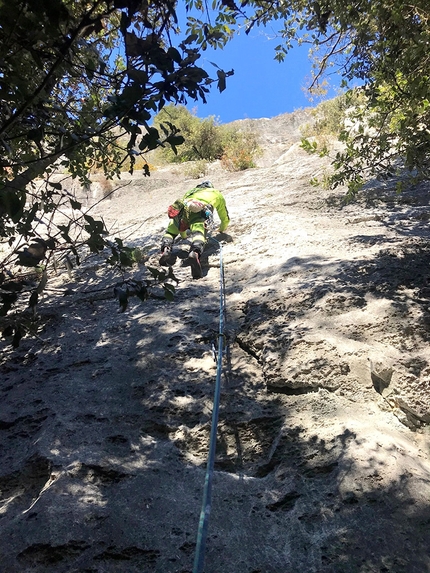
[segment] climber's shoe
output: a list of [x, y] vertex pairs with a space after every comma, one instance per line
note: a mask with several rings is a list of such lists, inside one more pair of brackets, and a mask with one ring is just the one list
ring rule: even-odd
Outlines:
[[172, 266], [176, 263], [177, 257], [177, 255], [173, 253], [169, 247], [165, 247], [163, 253], [160, 258], [158, 263], [162, 266]]
[[202, 270], [200, 260], [199, 253], [195, 251], [191, 251], [186, 259], [183, 260], [182, 265], [183, 267], [190, 266], [191, 270], [192, 278], [197, 279], [202, 277]]

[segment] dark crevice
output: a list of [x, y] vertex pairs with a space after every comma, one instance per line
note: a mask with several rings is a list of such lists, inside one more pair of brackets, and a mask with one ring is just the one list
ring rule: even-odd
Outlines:
[[237, 342], [238, 346], [247, 354], [254, 358], [258, 363], [260, 363], [260, 359], [258, 353], [252, 349], [250, 345], [249, 345], [238, 337], [236, 337], [235, 342]]
[[156, 549], [144, 549], [134, 546], [123, 548], [122, 549], [112, 546], [100, 554], [95, 556], [94, 560], [124, 561], [139, 560], [143, 560], [154, 565], [160, 555], [160, 551]]
[[305, 394], [318, 392], [319, 387], [313, 386], [305, 386], [293, 388], [286, 386], [278, 386], [267, 384], [267, 391], [271, 393], [276, 393], [294, 396], [295, 395], [301, 395]]
[[320, 389], [330, 392], [334, 393], [339, 387], [326, 387], [321, 385], [315, 386], [304, 386], [293, 388], [286, 386], [278, 386], [267, 383], [266, 387], [268, 392], [289, 395], [293, 396], [298, 395], [302, 395], [312, 393], [317, 393]]
[[338, 468], [338, 462], [334, 460], [334, 462], [319, 466], [310, 467], [303, 469], [303, 474], [307, 477], [316, 477], [322, 475], [326, 475], [331, 473]]
[[[271, 384], [268, 382], [266, 382], [266, 388], [269, 393], [275, 393], [287, 395], [292, 396], [308, 394], [317, 392], [322, 386], [304, 386], [293, 388], [286, 386], [279, 386]], [[252, 349], [250, 345], [249, 345], [238, 337], [236, 337], [236, 341], [239, 347], [247, 354], [253, 358], [261, 365], [261, 361], [257, 352]], [[330, 391], [334, 391], [338, 388], [326, 388]], [[265, 378], [263, 370], [262, 372], [264, 378]]]
[[293, 509], [298, 498], [302, 495], [297, 492], [293, 491], [283, 496], [281, 499], [276, 502], [266, 505], [267, 509], [272, 512], [281, 510], [285, 511], [289, 511]]
[[25, 562], [39, 565], [52, 566], [66, 559], [79, 555], [91, 546], [87, 542], [82, 541], [73, 540], [63, 545], [39, 544], [33, 544], [27, 548], [18, 555], [18, 560], [21, 562]]
[[91, 483], [101, 486], [114, 484], [130, 477], [129, 474], [115, 470], [115, 469], [94, 464], [80, 464], [79, 467], [67, 472], [72, 476], [83, 480], [84, 482]]

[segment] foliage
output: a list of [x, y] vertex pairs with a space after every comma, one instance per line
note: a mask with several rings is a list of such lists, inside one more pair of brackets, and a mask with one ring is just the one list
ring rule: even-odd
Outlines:
[[[361, 93], [356, 90], [351, 90], [332, 99], [323, 101], [311, 110], [312, 121], [302, 127], [301, 132], [303, 136], [301, 143], [301, 147], [310, 154], [317, 154], [321, 157], [329, 155], [336, 137], [338, 140], [348, 124], [351, 120], [351, 114], [353, 110], [365, 103], [364, 98]], [[315, 177], [311, 179], [311, 184], [317, 187], [321, 185], [324, 189], [328, 189], [332, 187], [333, 183], [333, 176], [334, 168], [329, 170], [325, 170], [322, 179]]]
[[174, 125], [184, 140], [179, 149], [174, 150], [170, 147], [164, 146], [157, 151], [163, 158], [166, 162], [180, 163], [188, 161], [201, 160], [211, 160], [218, 159], [222, 153], [222, 146], [220, 134], [215, 118], [212, 116], [202, 120], [183, 106], [168, 105], [161, 110], [154, 119], [154, 126], [161, 132], [168, 131]]
[[223, 138], [223, 154], [221, 158], [222, 165], [229, 171], [240, 171], [256, 167], [254, 159], [261, 154], [261, 150], [258, 144], [256, 136], [254, 133], [246, 131], [242, 132], [230, 127], [224, 131]]
[[409, 100], [398, 93], [397, 88], [384, 83], [378, 89], [377, 99], [366, 90], [366, 105], [352, 108], [347, 119], [347, 125], [340, 135], [340, 139], [345, 145], [345, 150], [337, 154], [333, 163], [335, 170], [332, 180], [333, 187], [347, 183], [350, 195], [354, 195], [361, 187], [364, 181], [373, 177], [383, 180], [403, 174], [405, 169], [410, 182], [430, 178], [430, 157], [429, 153], [430, 135], [429, 129], [430, 123], [430, 105], [425, 97], [421, 102]]
[[[340, 71], [352, 102], [358, 92], [360, 103], [349, 110], [349, 121], [339, 136], [345, 149], [334, 158], [333, 186], [348, 183], [351, 194], [369, 177], [390, 177], [405, 167], [412, 177], [430, 178], [430, 112], [429, 79], [430, 11], [428, 0], [382, 0], [378, 2], [342, 0], [248, 0], [239, 7], [232, 1], [215, 0], [210, 11], [203, 0], [185, 0], [186, 22], [181, 31], [175, 3], [165, 0], [150, 3], [131, 0], [54, 0], [48, 1], [12, 0], [0, 4], [0, 243], [5, 254], [0, 264], [0, 314], [7, 315], [21, 296], [13, 278], [18, 264], [26, 269], [38, 266], [45, 272], [56, 250], [78, 265], [82, 250], [113, 253], [104, 223], [96, 220], [50, 176], [55, 172], [67, 172], [85, 184], [94, 170], [103, 172], [108, 179], [120, 174], [126, 162], [131, 172], [138, 157], [161, 146], [170, 147], [180, 160], [238, 157], [237, 169], [249, 163], [245, 141], [234, 142], [211, 117], [198, 123], [187, 118], [190, 133], [174, 124], [172, 104], [182, 106], [191, 100], [204, 102], [212, 84], [224, 91], [229, 72], [214, 66], [215, 78], [197, 64], [202, 52], [209, 46], [223, 48], [238, 26], [244, 25], [247, 33], [256, 25], [279, 25], [280, 42], [274, 57], [282, 62], [294, 42], [312, 44], [315, 60], [313, 90], [333, 67]], [[170, 116], [153, 125], [150, 120], [168, 106]], [[35, 309], [38, 291], [30, 296], [30, 307]], [[44, 290], [46, 275], [37, 288]], [[55, 217], [63, 208], [63, 220]], [[356, 79], [362, 87], [352, 88]], [[147, 163], [143, 170], [149, 175]]]
[[203, 161], [209, 161], [220, 159], [225, 168], [231, 171], [240, 171], [248, 168], [255, 167], [254, 159], [260, 152], [255, 133], [241, 131], [232, 126], [218, 124], [213, 116], [201, 120], [183, 106], [168, 105], [154, 118], [154, 124], [159, 131], [166, 129], [173, 123], [184, 138], [184, 142], [175, 154], [169, 147], [160, 148], [157, 152], [168, 162], [178, 162], [196, 161], [199, 169]]
[[[384, 178], [394, 175], [405, 169], [413, 180], [430, 177], [430, 103], [429, 84], [430, 6], [427, 0], [382, 0], [376, 3], [365, 0], [318, 0], [311, 2], [304, 0], [248, 0], [239, 7], [228, 1], [230, 10], [215, 19], [219, 30], [225, 22], [231, 28], [243, 22], [247, 34], [256, 26], [276, 26], [280, 41], [275, 50], [275, 59], [282, 62], [295, 43], [309, 43], [314, 61], [314, 77], [309, 89], [317, 91], [331, 72], [338, 71], [343, 77], [343, 87], [348, 89], [345, 97], [353, 100], [358, 97], [363, 102], [351, 110], [349, 122], [341, 132], [340, 139], [345, 145], [345, 151], [334, 158], [333, 166], [335, 171], [331, 185], [348, 184], [350, 193], [354, 193], [365, 180], [373, 177]], [[201, 20], [190, 23], [193, 30], [202, 25]]]
[[[310, 42], [315, 58], [314, 87], [334, 66], [343, 75], [345, 87], [350, 87], [346, 97], [355, 98], [358, 90], [364, 103], [351, 110], [349, 126], [341, 132], [340, 139], [345, 145], [345, 151], [337, 155], [333, 164], [336, 171], [332, 181], [333, 186], [348, 183], [350, 192], [355, 192], [366, 179], [373, 177], [390, 177], [404, 167], [413, 177], [430, 178], [430, 113], [428, 48], [430, 41], [430, 8], [427, 0], [384, 0], [380, 2], [332, 0], [323, 0], [310, 3], [304, 0], [276, 1], [272, 3], [258, 0], [247, 4], [247, 9], [252, 11], [247, 20], [248, 31], [253, 25], [264, 25], [275, 20], [282, 21], [281, 35], [283, 40], [276, 48], [276, 58], [282, 62], [294, 42]], [[349, 85], [358, 79], [362, 88], [354, 88]]]
[[353, 92], [356, 97], [353, 102], [350, 94], [341, 94], [334, 98], [320, 102], [318, 105], [311, 109], [312, 122], [302, 127], [301, 131], [304, 137], [339, 136], [345, 125], [345, 121], [351, 108], [364, 103], [364, 98], [359, 99], [359, 94]]
[[170, 266], [168, 270], [162, 269], [162, 270], [152, 267], [147, 267], [150, 277], [143, 280], [137, 280], [133, 279], [125, 280], [120, 284], [115, 287], [114, 292], [115, 296], [118, 300], [121, 311], [123, 312], [127, 309], [130, 298], [134, 296], [143, 301], [147, 300], [156, 286], [161, 286], [164, 292], [164, 298], [170, 301], [174, 299], [175, 287], [173, 282], [178, 282]]
[[430, 42], [430, 7], [427, 0], [383, 0], [379, 2], [334, 0], [318, 0], [311, 2], [304, 0], [248, 0], [239, 7], [229, 2], [228, 24], [231, 28], [243, 21], [247, 33], [256, 26], [278, 27], [277, 34], [281, 39], [275, 50], [275, 59], [282, 62], [295, 43], [309, 43], [314, 61], [313, 80], [310, 86], [311, 92], [320, 90], [329, 74], [335, 71], [340, 72], [344, 80], [342, 86], [348, 88], [347, 97], [355, 98], [357, 91], [357, 80], [364, 103], [351, 112], [350, 127], [342, 131], [340, 138], [345, 145], [345, 152], [338, 154], [333, 163], [336, 172], [332, 182], [333, 186], [348, 183], [351, 192], [359, 188], [363, 181], [372, 177], [389, 177], [405, 168], [412, 178], [430, 178], [430, 128], [429, 66], [428, 49]]
[[[159, 133], [149, 122], [168, 102], [184, 104], [188, 99], [205, 101], [212, 83], [224, 90], [229, 73], [217, 68], [215, 80], [197, 63], [202, 49], [210, 45], [222, 46], [229, 38], [228, 18], [208, 26], [200, 33], [180, 34], [175, 3], [164, 1], [148, 3], [131, 0], [57, 0], [37, 2], [30, 0], [13, 0], [0, 3], [0, 91], [0, 243], [5, 257], [0, 262], [0, 314], [6, 317], [23, 298], [13, 278], [24, 267], [49, 269], [56, 252], [71, 265], [79, 264], [83, 252], [106, 253], [108, 262], [119, 252], [118, 264], [124, 264], [129, 254], [126, 248], [110, 240], [103, 222], [95, 220], [51, 175], [55, 173], [68, 173], [88, 186], [92, 172], [102, 172], [108, 180], [120, 175], [125, 166], [132, 172], [137, 158], [160, 145], [169, 145], [174, 150], [184, 141], [173, 124]], [[35, 308], [39, 293], [35, 291], [30, 295], [30, 307]], [[149, 165], [143, 162], [144, 173], [149, 176]]]

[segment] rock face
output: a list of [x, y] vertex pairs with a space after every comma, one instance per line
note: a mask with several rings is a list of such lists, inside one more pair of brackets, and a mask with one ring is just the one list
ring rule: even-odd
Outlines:
[[[217, 164], [211, 166], [211, 179], [225, 194], [232, 221], [222, 247], [226, 300], [226, 340], [213, 494], [204, 569], [205, 573], [430, 573], [428, 531], [430, 520], [430, 307], [429, 188], [424, 186], [398, 197], [392, 189], [375, 184], [359, 202], [342, 207], [341, 195], [312, 188], [308, 180], [327, 168], [322, 159], [309, 156], [297, 146], [298, 133], [292, 117], [263, 121], [265, 153], [258, 168], [237, 174], [224, 173]], [[212, 240], [203, 261], [204, 278], [192, 281], [189, 268], [174, 267], [179, 282], [173, 304], [155, 297], [141, 304], [136, 298], [122, 314], [111, 293], [118, 278], [104, 270], [98, 259], [89, 257], [74, 274], [60, 273], [52, 281], [38, 312], [45, 329], [35, 338], [26, 338], [14, 352], [2, 341], [0, 428], [0, 569], [2, 573], [147, 573], [186, 573], [192, 571], [207, 459], [216, 368], [213, 354], [219, 326], [220, 252]], [[156, 171], [149, 182], [136, 176], [97, 208], [115, 235], [141, 247], [148, 265], [157, 266], [159, 240], [166, 224], [165, 207], [194, 184], [178, 168]], [[143, 265], [128, 272], [130, 277], [144, 276]]]

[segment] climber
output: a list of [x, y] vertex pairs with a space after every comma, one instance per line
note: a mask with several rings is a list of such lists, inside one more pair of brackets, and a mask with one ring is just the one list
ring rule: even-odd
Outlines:
[[178, 235], [182, 238], [187, 238], [187, 229], [192, 243], [188, 257], [182, 261], [182, 266], [190, 266], [192, 277], [196, 279], [202, 277], [202, 272], [200, 259], [206, 243], [207, 223], [211, 218], [215, 208], [220, 219], [219, 232], [224, 232], [230, 222], [225, 200], [221, 192], [215, 189], [210, 181], [204, 181], [186, 193], [181, 200], [177, 200], [169, 206], [167, 211], [170, 221], [162, 240], [161, 249], [162, 255], [159, 262], [164, 266], [173, 266], [176, 261], [176, 256], [172, 251], [173, 242]]

